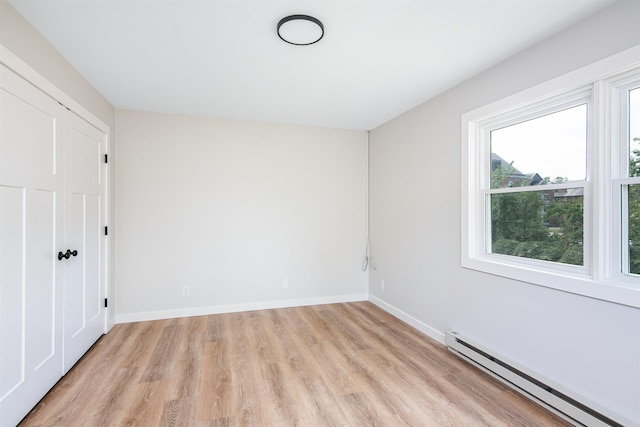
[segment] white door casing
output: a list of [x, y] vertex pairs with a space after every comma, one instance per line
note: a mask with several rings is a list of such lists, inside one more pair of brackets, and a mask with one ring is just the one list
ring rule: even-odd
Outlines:
[[[101, 233], [106, 219], [106, 169], [101, 161], [106, 150], [107, 136], [0, 63], [0, 425], [15, 425], [105, 331], [106, 315], [102, 303], [106, 290], [106, 239]], [[72, 245], [78, 252], [76, 257], [58, 259], [58, 252], [65, 253]]]

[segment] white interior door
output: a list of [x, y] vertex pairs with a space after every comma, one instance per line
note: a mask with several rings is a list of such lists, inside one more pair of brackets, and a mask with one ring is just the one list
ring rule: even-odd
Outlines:
[[104, 155], [106, 151], [106, 135], [70, 111], [66, 120], [64, 140], [65, 146], [65, 237], [66, 247], [72, 254], [66, 262], [64, 293], [64, 368], [65, 374], [87, 350], [105, 332], [104, 283], [103, 259], [104, 255], [104, 222], [105, 178]]
[[62, 301], [63, 267], [56, 256], [62, 242], [64, 222], [64, 180], [62, 167], [63, 147], [61, 143], [62, 117], [66, 110], [53, 100], [0, 64], [0, 426], [14, 426], [62, 376]]

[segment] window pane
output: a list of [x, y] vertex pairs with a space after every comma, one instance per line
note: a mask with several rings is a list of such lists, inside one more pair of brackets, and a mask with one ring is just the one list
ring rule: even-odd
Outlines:
[[583, 187], [557, 190], [493, 194], [489, 195], [491, 210], [491, 252], [495, 253], [575, 265], [583, 265]]
[[629, 177], [636, 177], [640, 176], [640, 88], [637, 88], [629, 91], [629, 115], [628, 119], [629, 137], [629, 156], [630, 160], [629, 165]]
[[632, 274], [640, 274], [640, 185], [629, 185], [627, 189], [628, 203], [628, 222], [627, 220], [628, 228], [628, 269], [627, 271]]
[[500, 188], [536, 185], [586, 179], [587, 104], [581, 105], [495, 130], [491, 132], [491, 188]]

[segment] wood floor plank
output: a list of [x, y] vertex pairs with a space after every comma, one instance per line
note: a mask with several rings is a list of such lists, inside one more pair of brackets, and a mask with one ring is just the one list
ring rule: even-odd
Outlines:
[[354, 366], [348, 354], [343, 351], [344, 339], [336, 333], [316, 308], [309, 310], [298, 310], [310, 333], [306, 335], [307, 341], [317, 356], [316, 360], [320, 366], [321, 374], [335, 395], [340, 396], [359, 392], [366, 388], [367, 384], [359, 375], [357, 366]]
[[[147, 368], [149, 359], [156, 345], [158, 339], [165, 327], [172, 323], [170, 321], [160, 320], [158, 321], [148, 321], [135, 323], [115, 325], [114, 329], [121, 328], [133, 328], [131, 334], [125, 343], [120, 347], [115, 347], [117, 360], [120, 362], [120, 366], [124, 368], [137, 366], [142, 367], [142, 373]], [[112, 330], [108, 336], [111, 336]]]
[[369, 400], [365, 393], [359, 392], [361, 393], [353, 393], [342, 396], [339, 401], [349, 418], [351, 425], [355, 427], [368, 427], [381, 426], [383, 422], [373, 404]]
[[279, 335], [275, 332], [280, 319], [273, 319], [268, 312], [262, 312], [260, 317], [265, 321], [255, 321], [254, 328], [258, 355], [261, 361], [260, 366], [260, 372], [263, 383], [267, 388], [265, 395], [268, 399], [267, 404], [271, 411], [271, 415], [276, 425], [307, 425], [311, 421], [307, 419], [303, 401], [299, 393], [300, 384], [299, 379], [291, 370], [286, 360], [293, 349], [292, 344], [283, 335]]
[[202, 359], [205, 353], [204, 348], [205, 343], [204, 336], [207, 326], [207, 322], [208, 316], [197, 316], [195, 317], [183, 318], [179, 324], [184, 328], [177, 344], [177, 357], [171, 377], [175, 379], [174, 388], [171, 398], [178, 399], [189, 398], [197, 395], [200, 391], [203, 373], [203, 367], [207, 366]]
[[302, 390], [300, 394], [304, 406], [308, 412], [313, 424], [319, 425], [340, 426], [347, 425], [346, 417], [338, 403], [335, 396], [329, 389], [321, 373], [320, 364], [316, 362], [317, 357], [312, 348], [306, 345], [304, 338], [310, 332], [305, 329], [304, 324], [297, 315], [295, 309], [287, 309], [285, 310], [272, 310], [270, 314], [274, 321], [276, 335], [280, 338], [281, 346], [283, 353], [282, 358], [286, 360], [293, 376], [297, 377], [299, 386]]
[[97, 427], [105, 427], [115, 425], [119, 417], [125, 413], [128, 407], [133, 389], [129, 384], [137, 383], [139, 378], [138, 367], [133, 367], [129, 368], [119, 368], [111, 378], [107, 389], [105, 395], [98, 399], [96, 409], [90, 416], [92, 426]]
[[166, 400], [166, 396], [169, 394], [171, 385], [169, 381], [159, 381], [145, 382], [130, 385], [133, 388], [127, 412], [123, 412], [123, 418], [117, 421], [117, 425], [121, 425], [131, 427], [138, 427], [155, 426], [160, 425], [160, 421]]
[[349, 427], [364, 426], [568, 426], [566, 422], [455, 356], [443, 346], [368, 302], [357, 302], [215, 315], [115, 325], [47, 395], [21, 423], [20, 427], [83, 426], [178, 426], [183, 427], [302, 426], [308, 427], [337, 426]]
[[162, 414], [158, 425], [164, 427], [179, 427], [193, 425], [195, 421], [196, 403], [196, 398], [192, 397], [165, 401], [162, 411]]
[[[336, 332], [333, 339], [329, 341], [333, 348], [332, 354], [339, 354], [343, 355], [346, 369], [345, 374], [358, 380], [358, 392], [367, 392], [370, 399], [372, 399], [381, 417], [386, 418], [397, 415], [403, 418], [410, 412], [406, 404], [396, 394], [386, 393], [387, 385], [381, 381], [377, 373], [371, 370], [369, 364], [365, 362], [361, 356], [361, 350], [369, 348], [351, 340], [353, 326], [344, 324], [337, 325], [338, 321], [330, 314], [331, 306], [324, 310], [316, 311], [324, 320], [316, 319], [316, 323], [323, 324], [326, 329], [333, 331], [344, 331], [344, 336]], [[358, 394], [348, 393], [354, 395]]]
[[236, 425], [235, 418], [233, 417], [224, 417], [226, 418], [222, 418], [214, 420], [203, 422], [199, 422], [197, 423], [197, 427], [235, 427]]
[[180, 325], [171, 325], [165, 327], [159, 337], [153, 352], [150, 358], [145, 371], [140, 380], [141, 383], [145, 383], [158, 381], [169, 378], [172, 369], [176, 354], [177, 344], [180, 340], [181, 333], [184, 328]]
[[237, 426], [273, 425], [269, 408], [266, 406], [263, 383], [260, 377], [259, 369], [261, 362], [256, 352], [252, 318], [254, 315], [247, 313], [232, 314], [230, 321], [230, 342], [232, 358], [232, 377], [235, 405], [235, 421]]
[[229, 417], [235, 413], [234, 402], [233, 398], [234, 392], [232, 385], [231, 360], [229, 358], [228, 345], [226, 341], [207, 342], [204, 347], [202, 385], [199, 393], [197, 421], [206, 421]]

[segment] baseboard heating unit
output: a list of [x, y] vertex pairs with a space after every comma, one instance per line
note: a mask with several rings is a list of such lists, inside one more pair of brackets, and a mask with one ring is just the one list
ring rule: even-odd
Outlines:
[[506, 359], [494, 354], [489, 350], [479, 345], [455, 332], [448, 331], [445, 336], [445, 342], [450, 351], [467, 361], [475, 365], [515, 390], [545, 407], [576, 426], [630, 426], [637, 425], [630, 421], [608, 411], [593, 402], [566, 390], [551, 381], [531, 372]]

